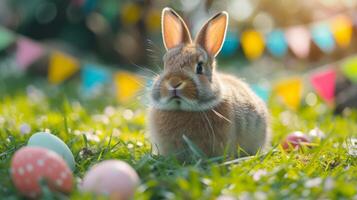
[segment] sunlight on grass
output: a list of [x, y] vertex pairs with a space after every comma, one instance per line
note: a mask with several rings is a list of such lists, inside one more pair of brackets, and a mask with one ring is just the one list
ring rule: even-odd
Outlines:
[[[235, 164], [223, 164], [224, 160], [202, 162], [190, 164], [180, 164], [172, 158], [165, 158], [151, 154], [151, 147], [146, 137], [146, 127], [145, 122], [146, 108], [138, 102], [134, 105], [124, 106], [118, 105], [111, 100], [99, 98], [89, 100], [85, 100], [67, 91], [66, 87], [60, 88], [56, 95], [51, 94], [51, 89], [36, 84], [37, 94], [29, 94], [24, 84], [15, 94], [5, 93], [8, 88], [3, 88], [0, 102], [0, 174], [2, 178], [0, 182], [0, 196], [7, 197], [15, 197], [16, 192], [10, 180], [8, 170], [11, 157], [15, 150], [26, 144], [31, 134], [40, 131], [49, 131], [58, 136], [68, 144], [74, 155], [77, 164], [75, 174], [79, 180], [92, 165], [106, 159], [118, 159], [126, 161], [136, 169], [141, 179], [141, 184], [136, 193], [136, 199], [213, 199], [221, 194], [259, 199], [304, 198], [312, 199], [321, 198], [356, 198], [357, 171], [355, 158], [349, 155], [343, 145], [346, 139], [357, 135], [356, 113], [351, 113], [344, 116], [334, 116], [324, 104], [319, 103], [311, 107], [306, 105], [296, 113], [283, 109], [276, 99], [272, 98], [269, 103], [272, 115], [272, 128], [273, 132], [272, 145], [276, 147], [273, 151], [247, 159], [243, 159]], [[287, 153], [282, 150], [278, 144], [288, 133], [299, 130], [307, 132], [317, 126], [328, 136], [325, 140], [313, 142], [317, 145], [310, 149], [305, 148], [298, 152]], [[76, 199], [91, 198], [90, 194], [81, 194], [76, 189], [71, 198]], [[31, 128], [30, 134], [26, 133], [21, 129], [25, 124]], [[64, 93], [69, 94], [66, 98]]]

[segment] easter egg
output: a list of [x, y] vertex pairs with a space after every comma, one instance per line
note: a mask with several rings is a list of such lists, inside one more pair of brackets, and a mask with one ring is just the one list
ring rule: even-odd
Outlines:
[[72, 172], [75, 168], [75, 161], [72, 153], [66, 144], [60, 139], [56, 136], [52, 134], [44, 132], [39, 132], [32, 135], [29, 140], [27, 146], [36, 146], [46, 148], [51, 150], [57, 153], [66, 161], [68, 165], [72, 170]]
[[311, 142], [309, 138], [306, 135], [299, 131], [297, 131], [288, 135], [285, 139], [282, 144], [283, 149], [285, 150], [289, 150], [293, 149], [295, 150], [300, 148], [303, 146], [309, 146], [310, 142]]
[[41, 195], [41, 189], [40, 187], [41, 181], [44, 181], [49, 187], [52, 190], [60, 192], [67, 193], [71, 192], [73, 184], [73, 176], [71, 171], [64, 160], [58, 155], [54, 152], [50, 150], [40, 147], [24, 147], [15, 152], [12, 158], [11, 163], [11, 167], [10, 171], [12, 180], [17, 190], [23, 195], [30, 198], [39, 198]]
[[80, 189], [85, 192], [90, 192], [101, 195], [108, 195], [112, 199], [124, 200], [131, 199], [133, 197], [136, 187], [139, 183], [139, 178], [135, 170], [131, 166], [126, 163], [122, 161], [114, 160], [108, 160], [97, 164], [92, 167], [86, 174], [83, 179]]

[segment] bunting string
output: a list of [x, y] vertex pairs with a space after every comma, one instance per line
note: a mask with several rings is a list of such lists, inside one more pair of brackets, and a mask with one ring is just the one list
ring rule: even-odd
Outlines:
[[[114, 86], [117, 100], [122, 103], [129, 103], [141, 90], [145, 89], [145, 85], [150, 85], [150, 80], [145, 82], [140, 76], [134, 73], [119, 70], [114, 72], [103, 66], [93, 63], [82, 62], [77, 58], [60, 51], [55, 50], [48, 53], [42, 45], [27, 38], [22, 37], [18, 37], [10, 31], [0, 27], [0, 51], [11, 45], [12, 43], [16, 43], [15, 56], [19, 70], [27, 70], [30, 65], [45, 55], [49, 55], [48, 71], [47, 78], [50, 84], [58, 85], [69, 79], [79, 72], [81, 79], [81, 88], [84, 94], [89, 95], [99, 87], [111, 84]], [[335, 91], [336, 77], [340, 75], [344, 76], [353, 82], [357, 84], [357, 55], [326, 65], [321, 66], [302, 75], [277, 80], [269, 85], [254, 84], [250, 87], [265, 101], [268, 101], [272, 94], [276, 94], [285, 106], [293, 111], [299, 108], [303, 93], [309, 86], [329, 105], [333, 105], [335, 100]], [[244, 44], [245, 52], [249, 55], [251, 59], [256, 59], [261, 54], [265, 47], [257, 45], [253, 50], [247, 50], [248, 46], [247, 43], [255, 43], [265, 41], [259, 32], [252, 30], [241, 39]], [[275, 47], [274, 55], [281, 56], [288, 46], [278, 36], [284, 34], [279, 30], [270, 34], [266, 48], [270, 48]], [[316, 37], [316, 35], [323, 35], [326, 40], [332, 36], [321, 34], [321, 30], [316, 30], [315, 34], [311, 37]], [[304, 30], [298, 27], [290, 34], [294, 35]], [[331, 46], [324, 44], [327, 52]], [[306, 56], [301, 51], [299, 56]]]

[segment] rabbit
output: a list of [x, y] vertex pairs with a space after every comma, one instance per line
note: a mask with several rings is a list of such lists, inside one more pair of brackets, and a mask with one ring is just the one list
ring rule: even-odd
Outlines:
[[228, 13], [223, 11], [215, 15], [207, 21], [198, 33], [195, 39], [191, 39], [190, 33], [183, 19], [172, 8], [164, 8], [162, 12], [162, 36], [166, 52], [163, 58], [164, 68], [160, 75], [155, 77], [150, 92], [151, 103], [148, 114], [148, 128], [153, 150], [160, 155], [174, 155], [185, 161], [190, 154], [189, 146], [183, 138], [185, 136], [208, 157], [216, 157], [231, 153], [237, 156], [240, 148], [241, 155], [252, 155], [268, 146], [270, 136], [269, 125], [269, 114], [265, 104], [249, 87], [245, 82], [231, 75], [217, 72], [215, 58], [221, 49], [226, 35], [228, 20]]

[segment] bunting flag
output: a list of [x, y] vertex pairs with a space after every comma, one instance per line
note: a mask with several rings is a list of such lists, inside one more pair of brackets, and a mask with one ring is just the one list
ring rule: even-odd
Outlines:
[[60, 52], [53, 52], [51, 56], [50, 61], [48, 75], [48, 81], [53, 84], [58, 84], [62, 82], [71, 76], [79, 70], [79, 62], [74, 58], [70, 56]]
[[270, 89], [268, 87], [257, 84], [252, 84], [254, 85], [251, 85], [252, 90], [265, 102], [267, 102], [270, 96]]
[[353, 57], [353, 58], [348, 59], [342, 63], [342, 71], [344, 75], [352, 81], [352, 82], [357, 83], [357, 57]]
[[322, 99], [328, 103], [333, 103], [335, 95], [336, 70], [332, 69], [332, 68], [327, 70], [313, 74], [310, 78], [311, 83], [313, 87]]
[[267, 35], [267, 40], [266, 44], [267, 48], [272, 55], [276, 57], [282, 57], [286, 54], [287, 50], [287, 45], [285, 37], [283, 31], [282, 31], [278, 29], [271, 32]]
[[43, 47], [40, 45], [28, 39], [24, 38], [19, 38], [19, 41], [18, 39], [17, 43], [16, 62], [20, 68], [24, 70], [35, 61], [41, 57], [44, 53]]
[[306, 58], [309, 54], [310, 50], [310, 41], [311, 39], [309, 31], [303, 26], [295, 26], [297, 27], [293, 27], [286, 30], [285, 35], [289, 46], [292, 51], [298, 58], [302, 59]]
[[147, 17], [145, 21], [147, 28], [148, 26], [149, 31], [154, 32], [160, 30], [161, 26], [161, 13], [160, 11], [155, 9], [151, 9], [149, 12]]
[[0, 27], [0, 51], [6, 48], [15, 41], [16, 38], [15, 37], [11, 32], [4, 28]]
[[303, 81], [298, 77], [293, 77], [295, 78], [286, 79], [281, 81], [276, 84], [274, 90], [276, 93], [281, 99], [284, 104], [288, 107], [293, 110], [297, 110], [299, 108], [302, 95], [303, 87]]
[[239, 46], [239, 40], [238, 33], [234, 32], [227, 32], [226, 36], [225, 41], [221, 50], [220, 55], [225, 56], [230, 56], [234, 55], [234, 53], [238, 50]]
[[262, 54], [264, 50], [264, 38], [262, 34], [261, 33], [254, 30], [247, 30], [242, 33], [241, 41], [243, 50], [246, 56], [249, 60], [254, 60], [260, 57]]
[[326, 24], [320, 24], [313, 27], [311, 33], [312, 31], [312, 38], [316, 45], [325, 53], [330, 53], [333, 51], [335, 43], [334, 42], [333, 36], [331, 32], [330, 27]]
[[111, 82], [111, 76], [110, 72], [105, 69], [92, 64], [85, 64], [81, 70], [82, 88], [85, 92], [91, 93], [93, 91], [97, 88]]
[[347, 48], [349, 45], [351, 41], [352, 37], [352, 22], [350, 18], [346, 16], [342, 15], [340, 15], [333, 20], [331, 24], [331, 29], [337, 44], [341, 47], [343, 48]]
[[136, 96], [139, 91], [143, 88], [144, 82], [141, 78], [134, 74], [126, 72], [117, 72], [114, 76], [114, 81], [116, 89], [116, 93], [118, 101], [122, 103], [126, 103], [128, 102]]
[[140, 19], [142, 11], [138, 4], [132, 3], [126, 3], [128, 4], [124, 5], [122, 10], [121, 17], [122, 23], [126, 25], [131, 25], [137, 23]]

